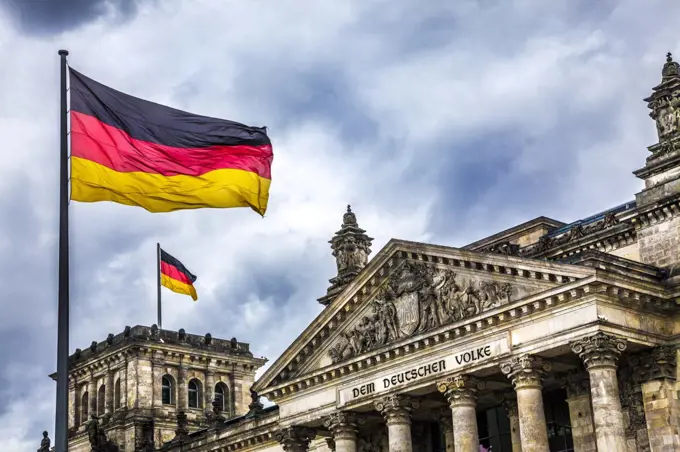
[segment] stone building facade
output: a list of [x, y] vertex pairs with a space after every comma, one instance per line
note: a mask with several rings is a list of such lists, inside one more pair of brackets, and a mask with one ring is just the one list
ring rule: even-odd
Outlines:
[[234, 340], [213, 339], [209, 333], [203, 336], [159, 329], [155, 325], [151, 327], [140, 326], [126, 327], [123, 333], [116, 335], [110, 334], [104, 342], [93, 341], [90, 347], [84, 350], [79, 349], [70, 357], [69, 386], [69, 451], [91, 451], [92, 421], [120, 451], [147, 450], [149, 444], [162, 444], [175, 437], [178, 411], [185, 413], [187, 430], [192, 431], [199, 429], [214, 417], [212, 401], [218, 400], [223, 417], [232, 417], [247, 413], [251, 402], [250, 391], [257, 370], [265, 364], [266, 359], [253, 357], [248, 344]]
[[[161, 421], [170, 434], [153, 447], [168, 452], [248, 451], [421, 452], [477, 452], [492, 445], [493, 452], [589, 452], [680, 451], [680, 409], [677, 359], [680, 336], [680, 65], [669, 56], [662, 70], [662, 80], [647, 100], [660, 140], [651, 146], [643, 167], [633, 172], [645, 185], [632, 201], [570, 224], [541, 217], [460, 248], [392, 240], [369, 261], [371, 238], [359, 226], [356, 216], [349, 208], [330, 244], [339, 270], [326, 294], [318, 300], [325, 308], [255, 383], [247, 414], [220, 417], [218, 409], [211, 421], [188, 430], [186, 417], [180, 412], [173, 428], [169, 416]], [[154, 389], [127, 388], [129, 406], [144, 399], [146, 406], [155, 406]], [[146, 354], [142, 365], [125, 367], [135, 375], [152, 374], [152, 355]], [[72, 371], [78, 382], [92, 367], [76, 365]], [[265, 397], [276, 405], [263, 409], [258, 397]], [[250, 358], [253, 369], [261, 363]]]

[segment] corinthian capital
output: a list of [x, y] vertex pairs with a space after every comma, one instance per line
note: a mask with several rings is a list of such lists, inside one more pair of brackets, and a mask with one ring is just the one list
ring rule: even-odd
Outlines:
[[476, 395], [478, 390], [483, 388], [483, 383], [472, 376], [468, 375], [457, 375], [446, 379], [437, 383], [438, 390], [445, 395], [451, 407], [466, 405], [476, 406]]
[[616, 368], [618, 359], [621, 354], [627, 347], [626, 341], [615, 336], [599, 332], [593, 335], [585, 337], [570, 344], [571, 349], [575, 353], [582, 359], [587, 370], [599, 367], [605, 367]]
[[551, 364], [539, 357], [531, 355], [522, 355], [524, 356], [515, 357], [507, 361], [500, 364], [500, 369], [512, 382], [515, 389], [532, 388], [542, 388], [542, 379], [547, 372], [551, 370]]
[[324, 421], [324, 426], [330, 430], [333, 434], [334, 439], [343, 438], [356, 438], [357, 432], [357, 427], [364, 424], [364, 419], [359, 417], [354, 413], [342, 411], [338, 411], [330, 414]]
[[420, 402], [416, 399], [406, 396], [398, 394], [387, 396], [375, 402], [374, 403], [375, 409], [383, 415], [388, 425], [397, 424], [410, 424], [412, 411], [420, 406]]
[[284, 428], [275, 433], [274, 437], [276, 441], [280, 443], [284, 451], [289, 452], [306, 452], [308, 448], [310, 441], [315, 438], [316, 433], [313, 429], [297, 426]]

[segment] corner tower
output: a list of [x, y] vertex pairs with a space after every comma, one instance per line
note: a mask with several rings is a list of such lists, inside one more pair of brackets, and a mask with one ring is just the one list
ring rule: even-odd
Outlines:
[[673, 273], [677, 272], [680, 261], [680, 245], [678, 241], [680, 236], [680, 65], [673, 60], [671, 53], [667, 53], [667, 58], [662, 70], [662, 79], [660, 84], [653, 88], [653, 94], [645, 99], [651, 112], [650, 117], [655, 120], [658, 137], [658, 142], [647, 149], [652, 153], [647, 158], [644, 167], [633, 173], [645, 182], [645, 188], [636, 194], [637, 214], [633, 220], [637, 230], [640, 252], [640, 258], [643, 263], [650, 264], [666, 269]]
[[343, 222], [340, 230], [336, 232], [334, 236], [329, 242], [331, 244], [332, 254], [335, 257], [337, 266], [337, 275], [329, 280], [331, 284], [327, 291], [326, 295], [318, 299], [319, 303], [327, 307], [335, 298], [360, 272], [364, 268], [368, 261], [368, 257], [371, 252], [370, 247], [374, 239], [366, 235], [366, 231], [359, 227], [356, 216], [352, 211], [350, 205], [347, 205], [347, 211], [343, 216]]
[[98, 429], [103, 430], [110, 441], [122, 450], [135, 451], [150, 443], [158, 447], [174, 438], [178, 412], [185, 412], [189, 431], [197, 430], [209, 422], [213, 411], [213, 400], [217, 403], [222, 415], [227, 418], [247, 414], [251, 400], [250, 388], [254, 381], [256, 371], [266, 363], [266, 358], [255, 358], [249, 349], [249, 344], [237, 341], [212, 338], [209, 332], [204, 336], [188, 334], [182, 329], [178, 331], [161, 330], [154, 325], [129, 327], [117, 335], [109, 334], [106, 340], [99, 343], [95, 341], [85, 350], [78, 349], [69, 359], [69, 451], [91, 451], [90, 426], [94, 420]]

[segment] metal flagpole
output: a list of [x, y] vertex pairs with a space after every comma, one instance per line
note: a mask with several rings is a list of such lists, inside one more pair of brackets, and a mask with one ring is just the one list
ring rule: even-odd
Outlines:
[[68, 127], [67, 94], [67, 50], [58, 50], [61, 61], [61, 120], [60, 183], [59, 250], [58, 291], [58, 328], [57, 351], [57, 384], [55, 426], [55, 452], [67, 452], [68, 448], [68, 362], [69, 340], [69, 228], [68, 205], [69, 198], [68, 187]]
[[160, 245], [161, 244], [157, 243], [157, 299], [158, 321], [158, 326], [159, 330], [162, 329], [161, 293], [161, 250]]

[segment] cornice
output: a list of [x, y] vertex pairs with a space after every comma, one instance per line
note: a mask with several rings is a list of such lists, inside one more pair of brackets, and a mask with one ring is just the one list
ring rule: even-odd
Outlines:
[[663, 201], [644, 206], [636, 210], [636, 215], [630, 219], [635, 228], [637, 230], [651, 226], [674, 218], [680, 215], [680, 195], [676, 195]]
[[327, 338], [339, 328], [355, 310], [364, 305], [365, 301], [373, 296], [379, 285], [406, 259], [435, 266], [443, 266], [452, 270], [462, 269], [488, 275], [492, 278], [499, 275], [503, 275], [515, 278], [515, 283], [550, 283], [565, 284], [594, 274], [594, 269], [562, 264], [494, 254], [487, 254], [442, 246], [397, 240], [392, 239], [376, 256], [363, 271], [305, 330], [299, 337], [263, 375], [255, 384], [254, 390], [261, 392], [270, 384], [278, 385], [280, 380], [287, 380], [290, 373], [300, 368], [301, 364], [318, 350], [327, 346]]

